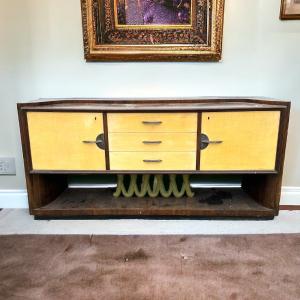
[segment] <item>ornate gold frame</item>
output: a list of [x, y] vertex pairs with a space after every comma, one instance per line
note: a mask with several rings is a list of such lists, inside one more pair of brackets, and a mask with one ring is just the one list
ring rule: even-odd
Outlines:
[[300, 20], [300, 14], [286, 14], [285, 10], [286, 6], [286, 0], [281, 0], [280, 18], [282, 20]]
[[114, 0], [114, 15], [115, 25], [116, 29], [138, 29], [142, 30], [145, 29], [150, 30], [150, 29], [154, 30], [158, 30], [171, 29], [191, 29], [193, 25], [193, 21], [192, 18], [194, 10], [194, 2], [196, 1], [191, 1], [191, 19], [190, 24], [182, 25], [124, 25], [118, 24], [118, 21], [116, 12], [117, 2], [119, 0]]
[[201, 31], [197, 26], [199, 26], [199, 8], [194, 8], [198, 22], [192, 18], [192, 26], [188, 25], [167, 25], [147, 27], [143, 26], [136, 26], [130, 25], [120, 29], [115, 23], [115, 17], [113, 13], [114, 5], [114, 0], [81, 0], [82, 12], [83, 34], [85, 58], [88, 61], [217, 61], [221, 60], [224, 10], [224, 0], [193, 0], [192, 8], [196, 6], [197, 1], [207, 1], [208, 10], [201, 13], [206, 17], [201, 19], [206, 31], [204, 31], [205, 39], [201, 39], [197, 34]]

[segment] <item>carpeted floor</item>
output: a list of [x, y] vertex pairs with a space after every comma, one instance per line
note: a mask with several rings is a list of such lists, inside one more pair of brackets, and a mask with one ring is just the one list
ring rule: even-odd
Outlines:
[[99, 299], [173, 299], [232, 299], [300, 299], [300, 233], [280, 235], [204, 236], [50, 236], [24, 235], [0, 236], [0, 299], [46, 299], [78, 299], [82, 300]]

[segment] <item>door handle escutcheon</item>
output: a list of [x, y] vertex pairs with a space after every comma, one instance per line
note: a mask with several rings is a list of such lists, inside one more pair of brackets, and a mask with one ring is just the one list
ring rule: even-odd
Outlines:
[[82, 142], [86, 144], [96, 144], [97, 146], [98, 147], [103, 150], [105, 149], [105, 140], [103, 132], [102, 134], [101, 134], [96, 137], [96, 140], [83, 140]]
[[214, 140], [210, 141], [208, 136], [205, 134], [201, 134], [200, 143], [200, 149], [202, 150], [208, 147], [209, 144], [220, 144], [224, 142], [221, 140]]

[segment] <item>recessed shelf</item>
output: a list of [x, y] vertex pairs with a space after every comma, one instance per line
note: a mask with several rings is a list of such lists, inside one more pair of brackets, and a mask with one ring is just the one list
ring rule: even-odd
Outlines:
[[191, 198], [184, 197], [179, 199], [175, 198], [164, 198], [160, 197], [154, 198], [114, 198], [112, 194], [112, 190], [92, 189], [73, 189], [69, 188], [59, 195], [55, 200], [44, 206], [34, 210], [34, 214], [39, 217], [58, 217], [100, 216], [104, 217], [117, 216], [133, 217], [140, 216], [149, 217], [153, 216], [184, 217], [250, 217], [258, 218], [262, 217], [269, 218], [273, 218], [275, 213], [273, 209], [266, 208], [258, 203], [241, 189], [225, 189], [231, 194], [231, 198], [224, 199], [222, 204], [215, 205], [209, 204], [203, 200], [203, 195], [207, 196], [214, 191], [210, 190], [197, 191], [195, 197]]

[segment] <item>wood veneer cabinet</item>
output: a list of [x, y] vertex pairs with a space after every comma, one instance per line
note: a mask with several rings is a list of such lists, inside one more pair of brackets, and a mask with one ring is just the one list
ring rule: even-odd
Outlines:
[[[124, 216], [242, 217], [273, 218], [278, 212], [290, 107], [290, 102], [264, 99], [207, 99], [152, 99], [134, 100], [72, 99], [40, 100], [28, 103], [18, 103], [18, 109], [30, 210], [31, 214], [40, 217]], [[153, 199], [144, 198], [118, 199], [113, 198], [110, 192], [96, 189], [71, 189], [68, 184], [70, 174], [135, 174], [169, 174], [188, 174], [201, 176], [207, 174], [239, 174], [241, 179], [241, 187], [232, 191], [230, 199], [218, 205], [210, 205], [200, 201], [201, 189], [194, 198], [168, 199], [161, 198]]]

